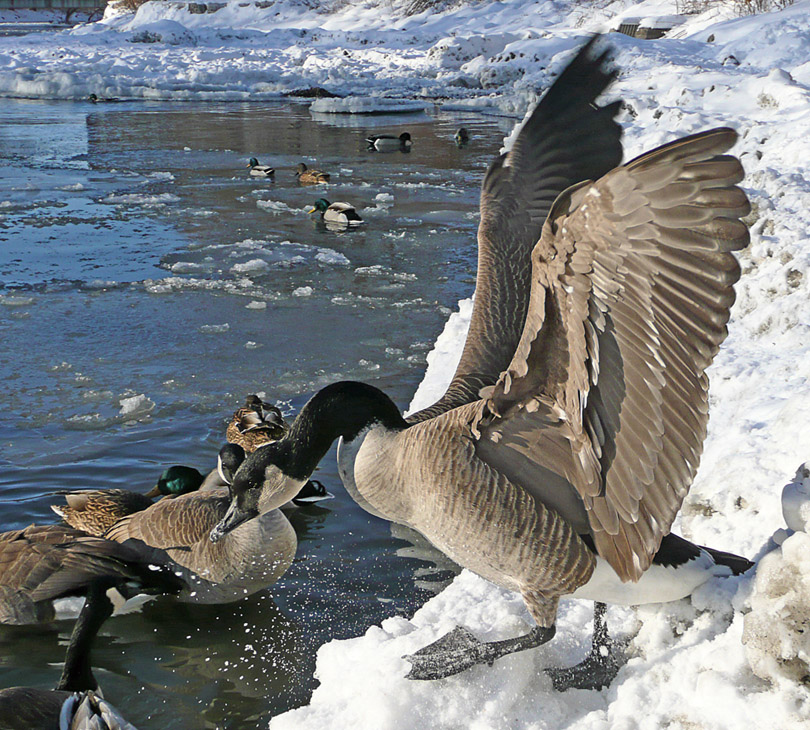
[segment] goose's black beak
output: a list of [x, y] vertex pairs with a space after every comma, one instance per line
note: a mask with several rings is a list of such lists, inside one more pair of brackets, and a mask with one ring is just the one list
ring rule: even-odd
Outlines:
[[243, 510], [238, 507], [235, 502], [232, 502], [222, 520], [214, 527], [210, 533], [210, 539], [214, 544], [242, 523], [254, 518], [258, 516], [258, 510]]

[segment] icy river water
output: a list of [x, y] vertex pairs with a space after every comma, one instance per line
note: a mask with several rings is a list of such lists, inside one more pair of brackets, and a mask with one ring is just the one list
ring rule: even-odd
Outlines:
[[[381, 387], [404, 409], [423, 376], [426, 355], [453, 307], [474, 289], [478, 192], [483, 172], [515, 121], [448, 113], [374, 117], [312, 116], [306, 104], [47, 103], [3, 100], [0, 110], [0, 405], [0, 531], [54, 521], [52, 491], [67, 488], [150, 488], [164, 468], [176, 463], [210, 469], [223, 438], [226, 419], [249, 393], [259, 392], [291, 414], [319, 387], [337, 379], [361, 379]], [[196, 606], [158, 599], [141, 613], [113, 618], [104, 625], [94, 653], [94, 667], [107, 696], [142, 730], [263, 727], [271, 716], [306, 702], [314, 686], [315, 649], [329, 639], [355, 636], [392, 614], [410, 615], [429, 595], [424, 578], [442, 578], [383, 522], [364, 513], [341, 488], [331, 452], [316, 473], [336, 498], [292, 515], [300, 544], [294, 566], [274, 587], [234, 605]], [[52, 686], [58, 677], [71, 622], [46, 627], [0, 627], [0, 685]], [[353, 202], [366, 222], [358, 231], [332, 232], [304, 212], [318, 197]], [[374, 154], [365, 150], [366, 133], [404, 130], [415, 138], [412, 153]], [[333, 174], [329, 186], [300, 187], [292, 171], [301, 160]], [[252, 155], [276, 167], [275, 180], [249, 178], [245, 165]], [[461, 123], [474, 135], [470, 147], [457, 150], [451, 136]]]

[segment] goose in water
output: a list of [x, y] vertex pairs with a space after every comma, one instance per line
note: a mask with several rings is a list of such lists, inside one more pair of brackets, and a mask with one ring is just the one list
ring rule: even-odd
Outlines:
[[250, 171], [249, 174], [251, 176], [268, 178], [273, 176], [275, 171], [272, 166], [259, 164], [257, 158], [251, 157], [247, 165]]
[[456, 132], [454, 136], [454, 140], [457, 147], [461, 148], [467, 145], [469, 142], [470, 137], [467, 129], [461, 126]]
[[63, 672], [55, 690], [48, 690], [26, 687], [14, 687], [0, 690], [0, 730], [98, 730], [103, 727], [109, 730], [136, 730], [118, 712], [114, 707], [104, 700], [92, 671], [91, 654], [92, 644], [102, 624], [113, 612], [113, 604], [105, 591], [113, 586], [100, 579], [93, 582], [88, 589], [86, 601], [75, 624], [67, 650]]
[[409, 132], [404, 132], [397, 136], [384, 134], [378, 135], [372, 135], [366, 138], [366, 142], [370, 151], [386, 152], [397, 151], [397, 150], [405, 152], [410, 151], [412, 144], [411, 136]]
[[296, 175], [299, 183], [303, 185], [307, 185], [323, 183], [328, 183], [330, 179], [330, 175], [321, 171], [308, 169], [305, 163], [298, 163], [296, 170]]
[[65, 604], [62, 599], [84, 596], [91, 585], [100, 580], [107, 584], [119, 610], [128, 599], [140, 594], [177, 593], [183, 585], [170, 571], [154, 570], [149, 560], [140, 552], [111, 541], [90, 536], [73, 528], [56, 525], [30, 527], [0, 534], [0, 624], [28, 624], [46, 622], [59, 618], [60, 610]]
[[[184, 581], [185, 585], [179, 596], [182, 601], [200, 603], [225, 603], [240, 599], [274, 583], [284, 574], [291, 564], [297, 548], [297, 538], [290, 523], [280, 510], [269, 510], [259, 518], [241, 526], [220, 543], [214, 544], [208, 539], [210, 531], [222, 520], [229, 506], [229, 495], [227, 487], [202, 491], [191, 490], [172, 499], [163, 499], [145, 509], [122, 518], [106, 531], [105, 538], [125, 545], [153, 563], [169, 567]], [[193, 479], [199, 487], [199, 481], [186, 473], [178, 479]]]
[[744, 571], [752, 564], [741, 557], [704, 549], [668, 533], [698, 466], [708, 419], [706, 370], [723, 340], [740, 268], [731, 252], [748, 245], [748, 229], [739, 219], [749, 212], [740, 161], [725, 153], [738, 138], [733, 130], [721, 128], [679, 139], [621, 165], [620, 127], [613, 121], [620, 102], [599, 107], [594, 102], [617, 74], [607, 69], [607, 53], [596, 54], [592, 38], [556, 80], [522, 128], [511, 150], [492, 163], [483, 181], [476, 297], [469, 332], [454, 379], [438, 403], [405, 419], [387, 395], [369, 385], [343, 381], [323, 388], [304, 406], [285, 437], [248, 457], [233, 478], [230, 509], [211, 535], [213, 541], [294, 496], [337, 437], [339, 470], [346, 489], [369, 512], [415, 529], [456, 562], [500, 586], [520, 592], [536, 625], [526, 636], [484, 644], [461, 627], [409, 657], [412, 679], [435, 679], [544, 643], [553, 638], [559, 598], [572, 595], [597, 600], [593, 653], [578, 667], [552, 672], [556, 687], [601, 687], [611, 681], [619, 666], [609, 649], [602, 601], [636, 604], [681, 598], [713, 575]]

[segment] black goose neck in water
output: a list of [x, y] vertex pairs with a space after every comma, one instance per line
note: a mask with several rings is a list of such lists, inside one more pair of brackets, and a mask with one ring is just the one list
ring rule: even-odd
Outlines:
[[106, 586], [100, 583], [94, 583], [89, 587], [85, 603], [75, 624], [67, 650], [63, 672], [56, 690], [76, 691], [95, 690], [99, 687], [91, 670], [91, 646], [102, 624], [113, 613], [113, 605], [106, 593]]
[[286, 451], [283, 468], [286, 474], [299, 479], [307, 479], [338, 436], [350, 442], [366, 427], [375, 424], [394, 430], [406, 429], [408, 425], [397, 407], [388, 396], [376, 387], [355, 381], [343, 381], [325, 387], [313, 396], [303, 408], [293, 423], [289, 433], [277, 446]]

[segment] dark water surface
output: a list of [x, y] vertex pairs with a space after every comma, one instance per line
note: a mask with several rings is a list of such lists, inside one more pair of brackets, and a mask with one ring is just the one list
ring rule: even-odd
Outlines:
[[[4, 100], [0, 112], [0, 412], [0, 531], [53, 520], [51, 491], [66, 488], [150, 488], [164, 468], [178, 462], [207, 470], [214, 465], [227, 418], [248, 393], [259, 392], [292, 414], [316, 389], [336, 379], [361, 379], [381, 387], [404, 409], [424, 374], [425, 357], [453, 307], [474, 288], [478, 191], [484, 169], [514, 121], [454, 114], [372, 117], [312, 116], [304, 104], [41, 103]], [[392, 536], [389, 525], [362, 512], [341, 488], [332, 451], [316, 473], [337, 498], [291, 516], [300, 541], [295, 564], [277, 585], [237, 604], [199, 607], [160, 599], [138, 614], [113, 618], [104, 625], [93, 659], [105, 694], [140, 728], [257, 728], [278, 712], [306, 703], [313, 689], [315, 649], [329, 639], [355, 636], [394, 613], [410, 615], [430, 594], [414, 580], [426, 564], [396, 554], [409, 544]], [[72, 623], [61, 622], [49, 627], [0, 627], [0, 686], [55, 684]], [[334, 233], [304, 213], [321, 196], [353, 203], [367, 222], [360, 230]], [[362, 140], [368, 132], [398, 132], [407, 128], [415, 140], [411, 154], [368, 154]], [[292, 168], [301, 160], [333, 174], [329, 186], [298, 187]], [[248, 177], [245, 165], [252, 155], [276, 167], [275, 181]], [[460, 123], [471, 129], [473, 145], [457, 150], [451, 138]]]

